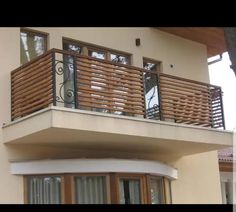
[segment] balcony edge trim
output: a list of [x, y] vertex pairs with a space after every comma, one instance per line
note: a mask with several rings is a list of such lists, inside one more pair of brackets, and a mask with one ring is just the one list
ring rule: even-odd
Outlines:
[[233, 131], [231, 130], [217, 129], [204, 127], [200, 126], [184, 124], [180, 123], [174, 123], [167, 121], [153, 120], [144, 118], [134, 117], [130, 117], [119, 115], [109, 114], [98, 112], [81, 110], [79, 109], [66, 108], [57, 106], [50, 106], [48, 107], [43, 109], [39, 111], [33, 113], [27, 116], [21, 118], [17, 120], [11, 121], [13, 122], [5, 123], [2, 127], [2, 128], [6, 128], [10, 126], [23, 121], [30, 118], [38, 115], [39, 114], [49, 111], [62, 111], [76, 113], [92, 115], [104, 117], [107, 117], [121, 119], [137, 121], [148, 123], [160, 124], [165, 125], [177, 127], [181, 127], [188, 128], [204, 130], [216, 132], [227, 133], [233, 133]]
[[115, 159], [113, 158], [106, 158], [102, 159], [69, 159], [47, 160], [42, 160], [22, 162], [15, 162], [11, 163], [11, 174], [16, 175], [42, 174], [47, 174], [54, 173], [52, 174], [67, 173], [105, 173], [109, 172], [130, 173], [146, 173], [158, 175], [165, 176], [173, 180], [178, 178], [178, 170], [168, 165], [158, 161], [142, 160]]

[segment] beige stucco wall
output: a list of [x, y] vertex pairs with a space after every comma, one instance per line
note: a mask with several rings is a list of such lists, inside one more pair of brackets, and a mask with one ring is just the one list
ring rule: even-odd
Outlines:
[[181, 203], [189, 204], [193, 203], [210, 204], [222, 204], [221, 195], [220, 178], [218, 165], [217, 152], [213, 151], [214, 152], [202, 153], [184, 157], [180, 159], [173, 163], [178, 169], [178, 180], [172, 182], [172, 195], [173, 203], [178, 204], [183, 204]]
[[[2, 127], [3, 122], [6, 122], [10, 120], [10, 71], [18, 67], [20, 63], [20, 59], [19, 54], [20, 54], [19, 35], [19, 28], [0, 28], [0, 100], [0, 127]], [[14, 176], [10, 174], [10, 165], [8, 159], [7, 151], [2, 142], [2, 128], [0, 128], [0, 189], [0, 203], [23, 203], [23, 197], [22, 192], [23, 184], [22, 177]]]
[[[15, 176], [10, 174], [10, 164], [8, 160], [8, 154], [6, 149], [3, 145], [1, 141], [0, 144], [0, 192], [0, 204], [4, 204], [8, 203], [19, 204], [23, 203], [23, 178], [19, 176]], [[0, 128], [0, 142], [1, 140], [2, 134], [2, 130]]]
[[[49, 48], [62, 48], [62, 36], [99, 45], [133, 54], [133, 65], [142, 67], [142, 57], [163, 61], [163, 72], [170, 74], [205, 82], [209, 81], [206, 56], [206, 47], [200, 44], [170, 35], [152, 28], [55, 28], [33, 28], [49, 33]], [[179, 169], [179, 179], [173, 183], [173, 203], [220, 203], [221, 199], [218, 168], [216, 154], [214, 153], [205, 153], [201, 154], [175, 159], [170, 155], [160, 157], [160, 159], [173, 165]], [[20, 43], [19, 38], [20, 28], [0, 28], [0, 96], [1, 100], [0, 111], [0, 125], [10, 121], [10, 71], [20, 65]], [[19, 154], [16, 150], [10, 150], [2, 144], [2, 129], [0, 129], [0, 203], [23, 203], [23, 178], [11, 175], [9, 171], [9, 154], [13, 159], [14, 153]], [[50, 153], [56, 157], [59, 151], [62, 158], [61, 150], [56, 147], [41, 147], [38, 156], [46, 153], [47, 157], [50, 157]], [[141, 46], [136, 48], [135, 44], [135, 38], [141, 38]], [[115, 157], [126, 157], [127, 153], [117, 153]], [[145, 157], [141, 154], [133, 154], [134, 158]], [[79, 151], [73, 156], [81, 157]], [[171, 63], [174, 67], [170, 68]], [[93, 152], [94, 157], [97, 155]], [[86, 151], [82, 153], [86, 155]]]
[[[49, 48], [57, 48], [62, 49], [62, 37], [69, 38], [94, 44], [129, 53], [133, 55], [132, 60], [133, 60], [132, 64], [135, 66], [142, 67], [143, 57], [158, 60], [163, 62], [163, 72], [170, 74], [205, 82], [209, 82], [206, 48], [204, 45], [188, 40], [163, 32], [153, 28], [137, 28], [133, 27], [119, 28], [108, 27], [104, 28], [101, 27], [97, 28], [68, 28], [43, 28], [34, 28], [33, 29], [42, 31], [50, 34], [49, 41]], [[141, 44], [138, 48], [135, 44], [135, 38], [141, 38]], [[169, 67], [171, 63], [174, 67], [173, 68]]]
[[[174, 204], [221, 204], [221, 198], [220, 179], [217, 158], [217, 154], [214, 150], [213, 152], [197, 154], [180, 158], [177, 158], [166, 155], [167, 156], [161, 155], [158, 161], [162, 161], [178, 169], [178, 179], [173, 181], [172, 182], [172, 200]], [[29, 158], [33, 159], [42, 158], [46, 159], [51, 158], [83, 158], [87, 156], [91, 158], [103, 158], [107, 156], [119, 158], [152, 159], [158, 159], [158, 156], [136, 153], [119, 152], [101, 151], [97, 154], [95, 150], [86, 150], [71, 148], [60, 147], [34, 146], [23, 145], [22, 147], [18, 148], [15, 146], [10, 148], [9, 154], [12, 155], [18, 156], [23, 153]], [[23, 178], [19, 176], [14, 176], [9, 174], [9, 169], [10, 167], [7, 158], [6, 151], [2, 148], [0, 149], [1, 169], [1, 178], [0, 191], [0, 203], [23, 203]], [[33, 154], [37, 149], [37, 155]]]

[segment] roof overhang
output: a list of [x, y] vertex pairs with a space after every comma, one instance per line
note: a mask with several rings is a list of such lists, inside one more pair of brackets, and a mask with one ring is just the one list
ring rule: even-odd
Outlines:
[[226, 46], [224, 32], [223, 28], [219, 27], [155, 27], [159, 30], [178, 36], [197, 42], [198, 42], [207, 46], [207, 53], [208, 57], [210, 57], [218, 55], [223, 53], [227, 51]]

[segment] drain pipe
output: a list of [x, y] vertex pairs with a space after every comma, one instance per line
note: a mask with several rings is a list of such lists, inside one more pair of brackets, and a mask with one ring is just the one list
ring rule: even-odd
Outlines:
[[214, 64], [214, 63], [222, 61], [222, 54], [218, 55], [221, 57], [217, 59], [210, 62], [208, 62], [208, 65]]

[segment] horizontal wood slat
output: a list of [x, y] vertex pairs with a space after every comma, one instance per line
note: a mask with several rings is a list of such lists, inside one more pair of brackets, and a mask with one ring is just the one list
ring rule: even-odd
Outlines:
[[[129, 77], [124, 76], [111, 73], [101, 72], [102, 71], [95, 72], [97, 71], [91, 72], [89, 69], [80, 69], [79, 75], [80, 74], [82, 76], [92, 77], [105, 80], [110, 80], [114, 82], [124, 83], [132, 86], [136, 86], [134, 85], [141, 86], [139, 85], [143, 86], [143, 85], [142, 81], [137, 81], [134, 79], [131, 81], [129, 81]], [[90, 71], [86, 71], [88, 70], [89, 70]]]
[[133, 95], [133, 96], [128, 94], [120, 93], [116, 92], [108, 91], [103, 90], [94, 88], [93, 89], [89, 87], [85, 86], [78, 86], [78, 89], [79, 91], [91, 94], [103, 95], [111, 98], [115, 98], [127, 100], [132, 100], [132, 102], [140, 102], [140, 100], [144, 100], [143, 96], [139, 95]]
[[137, 82], [142, 83], [142, 79], [140, 75], [136, 74], [131, 74], [124, 71], [124, 69], [121, 70], [123, 71], [116, 71], [116, 70], [112, 68], [110, 69], [101, 67], [96, 65], [96, 66], [87, 65], [85, 60], [84, 64], [83, 62], [82, 64], [80, 59], [80, 62], [77, 63], [77, 67], [78, 69], [78, 66], [80, 71], [84, 71], [90, 73], [105, 75], [111, 77], [117, 77], [122, 79], [126, 79], [126, 80], [131, 77], [133, 78], [132, 82]]
[[143, 106], [140, 102], [140, 98], [138, 101], [129, 101], [129, 99], [122, 99], [114, 97], [110, 97], [110, 98], [103, 95], [104, 94], [101, 94], [97, 95], [99, 94], [89, 93], [90, 92], [83, 93], [79, 92], [78, 96], [80, 97], [84, 97], [97, 99], [102, 100], [112, 101], [123, 104], [132, 105], [138, 106], [142, 107]]

